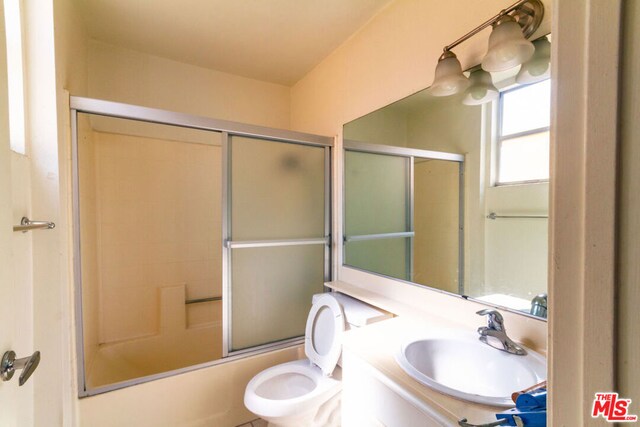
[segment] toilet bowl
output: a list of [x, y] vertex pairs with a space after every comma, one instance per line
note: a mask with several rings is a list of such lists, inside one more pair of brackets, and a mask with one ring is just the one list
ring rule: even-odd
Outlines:
[[244, 401], [245, 405], [252, 413], [265, 420], [273, 427], [331, 427], [340, 425], [340, 412], [341, 368], [337, 367], [342, 351], [342, 335], [345, 329], [361, 326], [391, 316], [345, 295], [334, 293], [314, 294], [313, 304], [307, 320], [305, 334], [305, 354], [309, 358], [281, 364], [267, 369], [254, 376], [246, 387]]

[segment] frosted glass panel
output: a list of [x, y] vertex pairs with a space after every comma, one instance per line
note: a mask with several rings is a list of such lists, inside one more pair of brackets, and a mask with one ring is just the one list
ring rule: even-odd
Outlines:
[[231, 191], [232, 223], [231, 236], [232, 240], [263, 240], [320, 237], [325, 235], [324, 229], [325, 195], [324, 182], [325, 148], [239, 137], [231, 137]]
[[408, 191], [407, 187], [409, 162], [409, 158], [387, 155], [345, 151], [345, 228], [347, 236], [408, 231], [407, 227]]
[[307, 315], [311, 307], [312, 294], [323, 292], [324, 272], [324, 245], [256, 248], [244, 248], [232, 250], [232, 350], [238, 350], [267, 343], [304, 335]]
[[361, 241], [348, 242], [345, 246], [345, 264], [350, 266], [388, 276], [405, 280], [410, 280], [408, 267], [407, 263], [409, 254], [408, 249], [408, 238], [391, 238], [389, 239], [380, 239]]

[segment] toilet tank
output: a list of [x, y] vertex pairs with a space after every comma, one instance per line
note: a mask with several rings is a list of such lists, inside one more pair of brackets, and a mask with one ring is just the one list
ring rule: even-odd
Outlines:
[[[343, 310], [345, 318], [345, 330], [362, 327], [372, 323], [391, 318], [392, 314], [379, 309], [349, 296], [337, 292], [333, 292], [330, 294], [337, 299]], [[317, 298], [323, 294], [317, 294], [312, 297], [312, 302], [315, 303]]]

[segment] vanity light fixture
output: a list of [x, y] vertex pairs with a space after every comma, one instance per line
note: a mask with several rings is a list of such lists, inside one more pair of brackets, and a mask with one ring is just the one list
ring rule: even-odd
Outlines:
[[482, 61], [482, 67], [485, 71], [494, 72], [504, 71], [527, 62], [533, 56], [535, 49], [533, 44], [525, 38], [520, 27], [513, 17], [509, 15], [505, 15], [500, 18], [493, 24], [493, 28], [489, 40], [489, 49]]
[[535, 53], [531, 59], [523, 64], [516, 77], [516, 82], [522, 84], [529, 84], [541, 81], [547, 79], [550, 74], [550, 61], [551, 45], [547, 37], [543, 37], [533, 42], [535, 49]]
[[463, 100], [463, 104], [468, 105], [480, 105], [494, 100], [498, 98], [499, 92], [497, 88], [493, 84], [491, 75], [487, 72], [481, 69], [479, 69], [471, 72], [469, 79], [471, 83], [470, 87], [467, 89]]
[[470, 84], [469, 79], [463, 74], [460, 62], [453, 52], [446, 50], [441, 56], [438, 61], [435, 72], [435, 79], [428, 91], [434, 96], [449, 96], [464, 91]]
[[459, 61], [451, 50], [489, 26], [494, 26], [489, 41], [489, 50], [482, 62], [482, 68], [486, 71], [502, 71], [521, 64], [532, 58], [535, 49], [532, 43], [527, 40], [538, 28], [544, 14], [544, 6], [540, 0], [519, 0], [444, 48], [435, 71], [435, 78], [430, 90], [431, 94], [435, 96], [446, 96], [456, 94], [465, 90], [470, 85], [463, 73]]

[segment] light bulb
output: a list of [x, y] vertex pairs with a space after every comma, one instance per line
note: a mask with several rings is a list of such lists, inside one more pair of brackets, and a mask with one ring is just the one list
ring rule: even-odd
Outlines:
[[469, 79], [471, 84], [466, 92], [462, 102], [466, 105], [478, 105], [493, 101], [493, 100], [497, 99], [499, 93], [492, 81], [491, 75], [482, 69], [472, 72]]
[[482, 69], [486, 71], [493, 72], [503, 71], [521, 64], [529, 60], [534, 53], [535, 49], [533, 45], [530, 41], [526, 40], [518, 23], [510, 15], [506, 15], [497, 20], [489, 39], [489, 49], [482, 62]]
[[547, 79], [550, 75], [550, 57], [551, 45], [547, 38], [543, 37], [533, 42], [535, 48], [535, 52], [533, 56], [530, 60], [523, 64], [516, 77], [516, 82], [522, 84], [530, 84]]
[[469, 80], [463, 73], [460, 63], [454, 53], [446, 50], [439, 59], [435, 72], [435, 78], [429, 90], [430, 94], [434, 96], [450, 96], [464, 91], [469, 85]]

